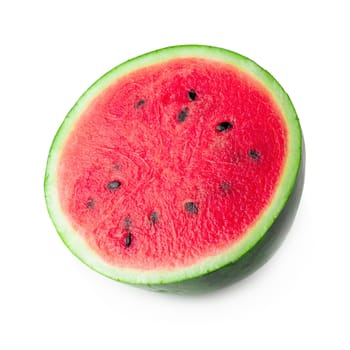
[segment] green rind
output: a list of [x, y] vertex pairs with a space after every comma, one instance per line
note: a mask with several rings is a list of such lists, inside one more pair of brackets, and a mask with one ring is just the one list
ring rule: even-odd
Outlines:
[[[61, 238], [74, 255], [91, 268], [108, 277], [122, 282], [147, 286], [154, 285], [175, 285], [183, 281], [192, 280], [237, 262], [263, 240], [269, 229], [276, 220], [284, 207], [293, 190], [300, 167], [302, 147], [302, 139], [300, 125], [294, 108], [288, 96], [281, 86], [268, 72], [246, 57], [224, 49], [214, 47], [197, 45], [185, 45], [166, 48], [148, 53], [130, 60], [114, 68], [99, 79], [84, 93], [69, 112], [56, 134], [50, 149], [46, 170], [44, 187], [47, 207], [50, 216]], [[109, 265], [93, 252], [71, 226], [60, 207], [56, 184], [56, 166], [62, 149], [71, 129], [86, 105], [114, 80], [136, 69], [152, 64], [165, 61], [177, 57], [201, 57], [230, 63], [259, 80], [270, 92], [285, 118], [288, 130], [288, 157], [280, 182], [270, 206], [263, 213], [260, 218], [239, 242], [225, 252], [217, 256], [207, 258], [191, 267], [169, 271], [143, 271], [117, 268]]]

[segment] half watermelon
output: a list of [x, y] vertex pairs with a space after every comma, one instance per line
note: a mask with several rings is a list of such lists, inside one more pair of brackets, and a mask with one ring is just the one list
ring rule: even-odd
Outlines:
[[[191, 291], [212, 288], [230, 283], [250, 271], [272, 246], [278, 235], [270, 230], [279, 221], [288, 221], [280, 215], [285, 207], [283, 216], [294, 217], [297, 205], [286, 205], [297, 182], [302, 156], [302, 136], [297, 116], [288, 95], [271, 75], [249, 59], [233, 52], [213, 47], [191, 45], [166, 48], [137, 57], [116, 67], [103, 76], [84, 93], [68, 114], [56, 135], [49, 153], [45, 181], [45, 192], [47, 207], [52, 220], [63, 241], [78, 258], [93, 269], [110, 278], [127, 283], [151, 287], [157, 290]], [[294, 204], [300, 197], [300, 189], [295, 195]]]

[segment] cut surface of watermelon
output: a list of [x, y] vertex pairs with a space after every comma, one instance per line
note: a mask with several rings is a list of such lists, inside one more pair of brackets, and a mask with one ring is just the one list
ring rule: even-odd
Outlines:
[[296, 181], [301, 157], [301, 134], [298, 119], [288, 96], [272, 76], [249, 59], [224, 49], [194, 45], [172, 47], [149, 53], [126, 62], [107, 73], [86, 91], [66, 117], [53, 142], [48, 159], [45, 182], [46, 201], [50, 215], [62, 239], [75, 255], [95, 270], [111, 278], [129, 283], [144, 284], [157, 284], [178, 282], [204, 275], [236, 261], [247, 253], [262, 239], [285, 205]]

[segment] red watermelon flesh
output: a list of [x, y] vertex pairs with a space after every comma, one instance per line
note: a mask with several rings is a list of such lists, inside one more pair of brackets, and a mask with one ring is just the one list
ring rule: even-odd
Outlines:
[[60, 208], [74, 230], [88, 245], [93, 252], [109, 265], [140, 270], [173, 270], [192, 266], [209, 257], [220, 255], [241, 240], [259, 219], [273, 199], [285, 166], [288, 150], [288, 129], [281, 109], [270, 90], [249, 72], [231, 64], [206, 57], [176, 57], [138, 68], [112, 82], [85, 106], [66, 138], [57, 163], [57, 186]]

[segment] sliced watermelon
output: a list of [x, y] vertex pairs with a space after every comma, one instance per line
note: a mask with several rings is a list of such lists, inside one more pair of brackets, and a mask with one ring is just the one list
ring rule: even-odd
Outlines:
[[[298, 119], [289, 97], [271, 75], [247, 58], [224, 49], [202, 46], [176, 46], [149, 53], [126, 62], [109, 71], [85, 92], [68, 114], [56, 135], [49, 154], [45, 182], [45, 192], [48, 211], [61, 238], [76, 256], [93, 269], [115, 280], [162, 289], [173, 286], [181, 291], [186, 284], [194, 284], [220, 270], [216, 275], [234, 280], [256, 257], [255, 249], [266, 244], [267, 232], [286, 205], [295, 185], [301, 161], [302, 139]], [[234, 273], [227, 273], [228, 265]]]

